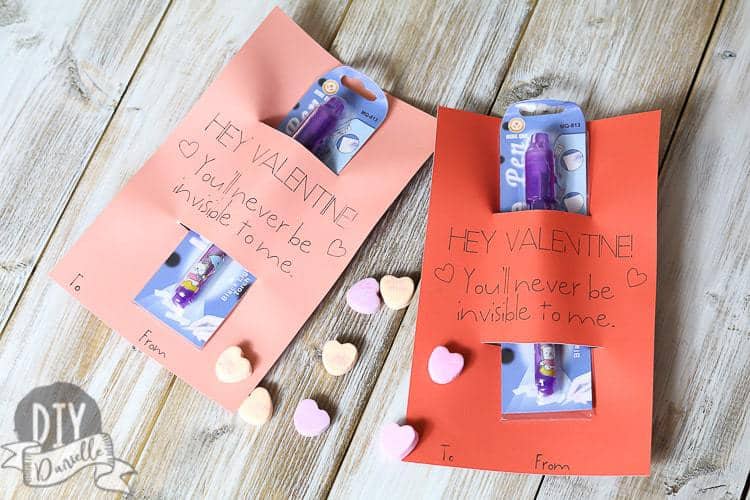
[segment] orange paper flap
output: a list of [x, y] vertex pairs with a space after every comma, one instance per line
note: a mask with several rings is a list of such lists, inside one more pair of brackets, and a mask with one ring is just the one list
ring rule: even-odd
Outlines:
[[[656, 268], [656, 199], [659, 141], [659, 111], [589, 122], [589, 155], [590, 217], [554, 211], [496, 213], [499, 163], [498, 143], [500, 119], [443, 108], [439, 109], [438, 129], [408, 409], [409, 420], [421, 425], [420, 444], [407, 460], [463, 467], [551, 474], [647, 474], [649, 470]], [[543, 342], [602, 346], [593, 351], [594, 417], [580, 420], [500, 420], [500, 349], [482, 342]], [[426, 369], [429, 356], [437, 344], [465, 354], [466, 366], [459, 379], [445, 386], [431, 382]]]
[[[638, 316], [629, 312], [653, 294], [655, 283], [653, 278], [655, 235], [655, 226], [647, 223], [655, 217], [656, 173], [644, 173], [634, 155], [642, 151], [652, 154], [658, 147], [658, 139], [644, 134], [629, 138], [616, 132], [639, 118], [635, 116], [593, 122], [589, 131], [590, 216], [554, 211], [533, 211], [498, 213], [498, 139], [500, 120], [488, 118], [484, 129], [467, 128], [445, 138], [446, 146], [440, 149], [439, 166], [434, 169], [428, 232], [430, 240], [427, 250], [436, 265], [424, 271], [433, 278], [422, 283], [423, 291], [433, 294], [444, 321], [464, 332], [476, 332], [483, 342], [544, 342], [605, 346], [615, 330], [626, 331], [639, 327]], [[615, 129], [613, 133], [601, 133], [602, 125]], [[598, 175], [603, 164], [607, 175]]]

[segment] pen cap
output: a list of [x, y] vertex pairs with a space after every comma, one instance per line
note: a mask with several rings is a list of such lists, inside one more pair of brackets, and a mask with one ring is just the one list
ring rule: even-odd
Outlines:
[[335, 130], [339, 120], [343, 113], [345, 108], [345, 104], [341, 98], [332, 95], [329, 99], [315, 109], [302, 124], [292, 137], [314, 153], [328, 138]]
[[214, 274], [219, 267], [224, 262], [226, 255], [220, 248], [212, 244], [203, 254], [190, 268], [185, 276], [178, 285], [175, 290], [172, 301], [176, 305], [183, 308], [189, 305], [196, 297], [200, 290], [205, 284]]
[[538, 395], [542, 397], [546, 397], [554, 394], [557, 366], [556, 354], [557, 346], [550, 344], [534, 344], [535, 364], [535, 382], [538, 391]]
[[549, 142], [549, 137], [547, 133], [535, 133], [531, 138], [529, 145], [526, 151], [524, 160], [525, 168], [525, 192], [528, 209], [555, 209], [554, 192], [554, 161]]

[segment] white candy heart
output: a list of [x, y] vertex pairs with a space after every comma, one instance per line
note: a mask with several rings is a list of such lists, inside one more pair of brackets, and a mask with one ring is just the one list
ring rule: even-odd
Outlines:
[[237, 383], [247, 378], [252, 372], [252, 367], [250, 361], [243, 356], [242, 348], [236, 346], [232, 346], [223, 351], [217, 360], [215, 367], [215, 373], [219, 381], [226, 383]]
[[353, 344], [349, 343], [342, 344], [335, 340], [329, 340], [324, 345], [322, 353], [322, 359], [324, 367], [328, 373], [334, 376], [341, 376], [348, 372], [354, 365], [358, 357], [358, 353], [357, 349]]
[[410, 302], [414, 293], [415, 287], [413, 280], [409, 277], [404, 277], [398, 278], [391, 275], [384, 275], [380, 281], [380, 293], [387, 307], [394, 310], [402, 309], [406, 307]]
[[273, 411], [273, 405], [270, 394], [267, 389], [260, 387], [256, 387], [239, 407], [238, 412], [239, 416], [245, 421], [252, 425], [259, 426], [265, 424], [271, 418]]

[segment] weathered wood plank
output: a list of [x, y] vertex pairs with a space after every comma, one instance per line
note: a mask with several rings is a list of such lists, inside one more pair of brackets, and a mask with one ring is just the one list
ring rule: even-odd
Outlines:
[[[139, 463], [141, 487], [150, 495], [186, 496], [193, 492], [219, 491], [222, 496], [233, 495], [288, 498], [324, 496], [328, 490], [404, 314], [384, 310], [373, 317], [360, 316], [346, 308], [343, 297], [348, 285], [364, 276], [391, 273], [417, 273], [421, 259], [424, 211], [428, 195], [428, 169], [422, 170], [391, 209], [325, 300], [266, 378], [264, 383], [272, 389], [277, 406], [274, 419], [258, 431], [240, 423], [196, 392], [177, 381]], [[452, 1], [426, 5], [420, 1], [395, 3], [384, 1], [353, 2], [333, 43], [333, 52], [345, 62], [364, 70], [387, 90], [432, 111], [438, 103], [488, 110], [530, 8], [525, 3], [509, 2], [499, 8], [496, 2], [471, 3]], [[327, 339], [337, 337], [353, 341], [360, 347], [361, 357], [354, 371], [338, 380], [326, 375], [316, 353]], [[299, 437], [292, 425], [292, 414], [299, 399], [315, 396], [333, 415], [332, 427], [316, 440]], [[209, 444], [195, 445], [204, 429], [216, 429], [218, 438]], [[180, 456], [181, 466], [176, 468], [164, 456]]]
[[[672, 127], [684, 101], [716, 14], [717, 4], [681, 2], [675, 9], [665, 8], [663, 4], [650, 2], [596, 3], [541, 2], [537, 4], [493, 108], [493, 113], [501, 113], [508, 103], [524, 98], [551, 97], [581, 102], [588, 116], [596, 118], [666, 106], [664, 117], [672, 117]], [[358, 427], [332, 491], [339, 497], [357, 491], [360, 481], [372, 486], [371, 475], [382, 479], [384, 491], [413, 493], [412, 482], [424, 483], [425, 473], [421, 466], [403, 464], [394, 471], [384, 465], [376, 447], [370, 444], [383, 422], [399, 416], [393, 410], [400, 407], [405, 414], [409, 370], [397, 368], [411, 360], [411, 349], [400, 350], [395, 346], [412, 345], [400, 337], [412, 337], [414, 329], [405, 321], [398, 333], [390, 356], [380, 376], [373, 398]], [[658, 59], [665, 41], [681, 48], [681, 57], [672, 62], [668, 70], [655, 67], [646, 72], [627, 70], [640, 65], [638, 61]], [[426, 496], [461, 497], [459, 490], [442, 491], [438, 487], [430, 489]], [[515, 476], [496, 474], [498, 488], [484, 496], [502, 495], [503, 482]], [[646, 29], [644, 19], [651, 16], [659, 20], [659, 30]], [[673, 88], [669, 99], [651, 94], [652, 89]], [[622, 75], [618, 80], [600, 75], [602, 60], [608, 65], [607, 75]], [[691, 14], [691, 32], [686, 32], [683, 22], [687, 13]], [[582, 26], [586, 29], [564, 30], [564, 26]], [[666, 128], [664, 134], [670, 138], [672, 128]], [[673, 74], [685, 76], [673, 82]], [[394, 356], [404, 357], [402, 361], [390, 360]], [[515, 488], [504, 493], [515, 496]]]
[[662, 109], [662, 155], [670, 139], [718, 11], [719, 0], [699, 1], [655, 2], [644, 0], [621, 2], [602, 1], [587, 2], [540, 0], [509, 73], [493, 108], [493, 114], [500, 116], [509, 104], [518, 100], [534, 98], [557, 98], [578, 102], [589, 120], [654, 109]]
[[668, 495], [678, 498], [741, 498], [750, 468], [750, 386], [745, 375], [750, 371], [750, 240], [746, 234], [750, 223], [750, 184], [747, 177], [750, 154], [747, 131], [750, 127], [750, 82], [747, 77], [750, 67], [750, 3], [730, 0], [725, 5], [661, 172], [659, 199], [659, 270], [656, 332], [653, 465], [650, 478], [577, 478], [569, 481], [548, 477], [542, 484], [540, 498], [580, 497], [607, 498], [661, 498]]
[[3, 62], [0, 95], [3, 119], [0, 123], [0, 205], [2, 209], [0, 228], [0, 330], [4, 326], [66, 203], [115, 109], [167, 5], [167, 0], [153, 0], [135, 3], [126, 1], [71, 1], [49, 5], [38, 2], [3, 2], [0, 7], [0, 58]]
[[[157, 364], [137, 352], [87, 312], [46, 276], [49, 270], [177, 123], [226, 62], [239, 48], [273, 6], [268, 2], [249, 8], [245, 1], [225, 2], [219, 7], [202, 1], [175, 1], [171, 6], [65, 211], [0, 341], [0, 379], [2, 383], [0, 422], [12, 422], [16, 404], [31, 388], [59, 381], [67, 381], [80, 385], [98, 401], [103, 417], [103, 429], [111, 433], [116, 455], [130, 462], [137, 461], [174, 378]], [[0, 491], [17, 497], [45, 495], [68, 498], [112, 495], [98, 490], [91, 484], [90, 474], [81, 473], [60, 486], [42, 490], [24, 487], [17, 472], [0, 468]], [[302, 25], [325, 40], [332, 38], [343, 11], [343, 5], [334, 6], [328, 2], [295, 2], [288, 4]], [[114, 14], [108, 10], [104, 17], [95, 10], [88, 13], [90, 24], [102, 23]], [[22, 219], [28, 234], [37, 229], [37, 221], [31, 217]], [[4, 424], [1, 442], [14, 441], [12, 428]], [[55, 143], [48, 155], [62, 155], [66, 146]], [[71, 125], [67, 122], [50, 120], [49, 128]], [[33, 116], [33, 107], [23, 111]], [[66, 96], [68, 88], [60, 87]]]
[[499, 474], [494, 472], [433, 466], [390, 461], [383, 457], [378, 447], [378, 434], [383, 423], [404, 420], [408, 395], [409, 379], [418, 305], [418, 292], [408, 309], [353, 438], [330, 493], [331, 499], [374, 498], [399, 498], [420, 499], [443, 498], [498, 498], [533, 499], [542, 478], [538, 476], [514, 474]]
[[[73, 1], [51, 5], [34, 2], [3, 2], [0, 6], [0, 58], [3, 62], [0, 97], [3, 119], [0, 123], [0, 204], [2, 211], [0, 218], [0, 332], [8, 319], [80, 175], [110, 119], [167, 6], [167, 0], [135, 3], [126, 1], [87, 2]], [[57, 382], [56, 365], [63, 359], [72, 372], [88, 372], [94, 359], [101, 355], [101, 365], [108, 365], [108, 375], [101, 378], [92, 391], [100, 395], [105, 391], [117, 392], [127, 388], [129, 395], [114, 403], [125, 417], [136, 418], [138, 400], [145, 398], [159, 398], [164, 389], [150, 383], [156, 371], [143, 366], [146, 360], [138, 359], [133, 365], [144, 369], [144, 384], [136, 388], [124, 387], [117, 365], [109, 365], [113, 355], [126, 359], [132, 356], [124, 342], [91, 348], [87, 337], [59, 335], [56, 326], [61, 318], [48, 316], [53, 311], [37, 303], [23, 312], [25, 319], [36, 318], [38, 327], [19, 330], [14, 343], [2, 342], [0, 349], [2, 418], [5, 423], [13, 422], [13, 412], [20, 398], [33, 387]], [[9, 495], [21, 484], [20, 473], [3, 468], [0, 472], [0, 491]], [[140, 432], [123, 434], [116, 427], [112, 431], [119, 443], [133, 444], [146, 436]], [[81, 322], [88, 323], [88, 336], [105, 330], [97, 321], [80, 312], [72, 314]], [[58, 290], [47, 299], [66, 315], [66, 297]], [[3, 425], [2, 443], [15, 441], [11, 427]], [[23, 487], [19, 492], [28, 495], [42, 492]]]
[[[391, 272], [417, 273], [428, 189], [424, 170], [379, 227], [344, 277], [267, 380], [281, 406], [268, 427], [252, 431], [178, 381], [169, 394], [170, 376], [127, 346], [87, 314], [44, 276], [66, 248], [177, 122], [217, 70], [254, 27], [255, 7], [244, 5], [218, 11], [195, 3], [189, 8], [177, 2], [171, 10], [182, 12], [170, 26], [171, 14], [105, 137], [0, 343], [4, 388], [1, 417], [7, 423], [18, 399], [33, 386], [67, 379], [85, 386], [99, 401], [118, 454], [133, 461], [161, 410], [154, 438], [139, 465], [144, 467], [135, 484], [141, 495], [233, 494], [237, 492], [284, 496], [325, 493], [395, 334], [395, 344], [337, 479], [333, 495], [358, 493], [356, 480], [372, 481], [375, 476], [402, 488], [389, 491], [414, 492], [409, 482], [434, 481], [437, 485], [424, 496], [457, 496], [466, 482], [495, 497], [510, 488], [524, 497], [539, 478], [510, 480], [514, 476], [402, 464], [390, 468], [376, 463], [380, 456], [372, 450], [373, 431], [386, 419], [396, 418], [399, 407], [405, 409], [404, 383], [408, 376], [414, 305], [396, 336], [400, 314], [383, 312], [373, 321], [356, 318], [341, 305], [344, 288], [361, 275]], [[362, 2], [353, 5], [333, 50], [341, 59], [364, 69], [388, 89], [431, 111], [437, 102], [479, 111], [489, 109], [494, 94], [485, 92], [502, 80], [516, 32], [508, 32], [507, 11], [493, 18], [480, 12], [474, 14], [491, 26], [495, 37], [481, 30], [484, 27], [455, 21], [476, 20], [463, 14], [443, 22], [444, 9], [434, 14], [418, 2], [398, 7], [395, 13], [390, 2]], [[658, 36], [647, 30], [648, 36], [636, 45], [633, 31], [619, 32], [631, 16], [611, 16], [604, 6], [576, 10], [578, 17], [566, 17], [574, 26], [583, 18], [590, 21], [586, 29], [596, 31], [599, 25], [610, 26], [605, 34], [597, 32], [594, 49], [584, 44], [583, 55], [546, 58], [544, 65], [520, 51], [511, 72], [515, 80], [506, 82], [495, 112], [504, 109], [503, 99], [517, 91], [519, 98], [545, 91], [547, 68], [569, 67], [575, 78], [556, 76], [543, 95], [578, 99], [576, 92], [586, 97], [586, 86], [609, 74], [589, 98], [593, 118], [659, 106], [660, 101], [671, 105], [673, 127], [694, 69], [714, 2], [706, 5], [707, 13], [691, 11], [696, 2], [674, 6], [683, 15], [683, 31], [696, 38], [688, 43], [670, 27], [676, 16], [659, 17]], [[716, 320], [712, 334], [723, 329], [741, 336], [747, 332], [747, 308], [737, 310], [738, 299], [720, 293], [732, 289], [726, 279], [709, 280], [706, 272], [689, 268], [687, 256], [669, 254], [670, 279], [682, 278], [682, 287], [672, 284], [673, 298], [660, 293], [660, 328], [676, 332], [657, 350], [666, 365], [679, 342], [675, 339], [677, 329], [695, 319], [700, 324]], [[681, 415], [683, 398], [665, 405], [664, 416], [659, 416], [659, 373], [657, 369], [657, 429], [671, 429], [675, 434], [666, 433], [664, 450], [679, 442], [685, 456], [691, 442], [701, 438], [691, 429], [700, 423], [714, 441], [733, 450], [734, 456], [747, 449], [747, 427], [723, 428], [714, 420], [701, 422], [700, 412], [716, 412], [723, 408], [734, 409], [730, 417], [743, 422], [746, 417], [747, 395], [734, 391], [740, 402], [704, 396], [688, 423]], [[727, 476], [733, 478], [748, 465], [740, 460], [740, 467], [719, 469], [699, 480], [689, 481], [727, 457], [704, 452], [696, 462], [675, 459], [670, 464], [671, 489], [680, 495], [719, 485], [709, 482]], [[295, 436], [289, 420], [299, 397], [326, 395], [329, 407], [335, 409], [334, 425], [319, 442], [301, 441]], [[326, 339], [337, 334], [363, 343], [365, 352], [358, 368], [340, 382], [325, 378], [315, 351]], [[545, 479], [543, 494], [605, 496], [613, 486], [620, 496], [628, 496], [628, 486], [653, 494], [658, 483], [643, 488], [639, 480]], [[285, 9], [327, 46], [334, 38], [339, 5], [326, 2]], [[698, 226], [687, 226], [688, 217], [680, 213], [686, 202], [669, 212], [686, 217], [662, 240], [671, 245], [694, 237], [705, 239], [694, 262], [714, 262], [709, 236], [723, 237], [702, 218]], [[703, 363], [699, 349], [716, 349], [717, 338], [710, 342], [695, 339], [676, 375], [663, 374], [665, 384], [685, 391], [692, 367]], [[684, 303], [679, 292], [691, 287], [689, 277], [704, 279], [713, 316], [700, 313], [705, 306], [692, 299]], [[91, 492], [90, 479], [42, 492], [58, 496], [62, 490], [67, 496]], [[628, 76], [639, 65], [629, 58], [670, 58], [665, 67], [646, 67], [646, 75]], [[747, 344], [731, 344], [744, 357], [732, 357], [722, 348], [727, 370], [733, 367], [746, 370]], [[601, 75], [588, 65], [579, 77], [580, 59], [590, 50], [599, 55]], [[739, 251], [746, 247], [723, 247], [744, 274]], [[11, 492], [18, 485], [0, 470], [1, 491]], [[644, 18], [643, 5], [630, 4], [639, 24], [654, 29]], [[622, 44], [642, 46], [645, 53], [623, 56]], [[527, 5], [504, 7], [520, 18], [529, 10]], [[600, 55], [612, 44], [617, 55], [611, 62]], [[703, 91], [710, 94], [719, 86], [718, 74]], [[704, 142], [693, 154], [717, 150]], [[731, 445], [727, 432], [738, 430], [737, 445]], [[20, 37], [20, 46], [34, 43], [34, 36]], [[0, 26], [11, 16], [0, 7]], [[664, 300], [675, 313], [662, 315]], [[727, 193], [738, 195], [736, 178]], [[462, 41], [479, 31], [476, 42]], [[149, 68], [160, 67], [158, 74], [149, 76]], [[387, 370], [392, 367], [401, 377], [391, 377]], [[551, 9], [550, 3], [541, 2], [538, 9]], [[745, 41], [735, 40], [743, 55]], [[358, 464], [357, 450], [367, 454]], [[731, 96], [735, 86], [721, 89]], [[183, 81], [175, 81], [174, 74], [185, 75]], [[170, 402], [160, 410], [168, 392]], [[738, 228], [744, 219], [732, 218]], [[540, 58], [543, 50], [530, 48]], [[665, 80], [652, 78], [661, 71]], [[310, 380], [298, 381], [300, 372]], [[540, 25], [548, 27], [555, 22], [548, 20]], [[245, 478], [236, 486], [234, 477]], [[674, 85], [664, 83], [671, 76]]]

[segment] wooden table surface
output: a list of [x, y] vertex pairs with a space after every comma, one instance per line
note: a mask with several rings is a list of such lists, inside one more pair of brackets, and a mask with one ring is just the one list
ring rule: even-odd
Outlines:
[[[343, 293], [357, 279], [389, 273], [419, 277], [431, 164], [425, 165], [383, 218], [326, 298], [265, 379], [276, 400], [275, 417], [257, 430], [220, 408], [121, 339], [47, 277], [49, 270], [173, 128], [273, 6], [268, 2], [245, 0], [81, 0], [49, 1], [0, 0], [0, 235], [0, 443], [15, 441], [13, 415], [17, 402], [34, 387], [62, 380], [78, 384], [97, 400], [117, 455], [133, 464], [139, 473], [130, 480], [136, 498], [324, 497], [407, 498], [739, 498], [747, 494], [750, 445], [750, 2], [739, 0], [617, 1], [305, 0], [280, 2], [281, 7], [337, 58], [366, 72], [388, 91], [432, 114], [442, 105], [500, 116], [510, 101], [541, 97], [577, 101], [591, 120], [658, 108], [663, 111], [659, 189], [659, 271], [656, 328], [652, 473], [648, 478], [557, 477], [498, 473], [383, 461], [372, 437], [383, 422], [404, 417], [418, 299], [407, 310], [362, 317], [344, 307]], [[90, 474], [80, 473], [61, 485], [45, 489], [25, 487], [18, 472], [0, 468], [0, 492], [8, 497], [88, 498], [113, 496], [92, 486]], [[300, 439], [290, 420], [299, 399], [315, 396], [334, 412], [332, 427], [318, 439]], [[352, 374], [335, 379], [325, 374], [318, 357], [323, 342], [337, 336], [361, 345], [361, 358]]]

